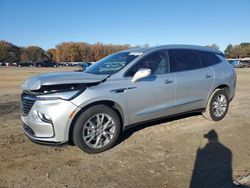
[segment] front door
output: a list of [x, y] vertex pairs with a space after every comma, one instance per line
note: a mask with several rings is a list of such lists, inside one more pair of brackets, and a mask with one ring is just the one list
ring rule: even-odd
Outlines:
[[[168, 55], [166, 50], [161, 50], [152, 53], [148, 55], [141, 60], [137, 63], [126, 73], [127, 80], [126, 80], [128, 88], [126, 92], [128, 101], [128, 112], [130, 119], [130, 123], [135, 123], [148, 120], [157, 118], [169, 115], [172, 113], [172, 108], [175, 104], [175, 74], [170, 72], [170, 65], [168, 59]], [[140, 80], [134, 83], [131, 81], [133, 75], [141, 68], [147, 68], [151, 69], [151, 76]]]

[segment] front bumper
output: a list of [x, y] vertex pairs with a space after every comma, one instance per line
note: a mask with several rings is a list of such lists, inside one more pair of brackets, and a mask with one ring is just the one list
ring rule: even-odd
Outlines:
[[[20, 115], [23, 122], [23, 130], [28, 137], [34, 142], [42, 144], [59, 145], [67, 142], [68, 140], [70, 126], [73, 118], [71, 115], [73, 113], [75, 114], [81, 109], [69, 101], [63, 100], [36, 100], [29, 112], [26, 116]], [[39, 117], [38, 112], [45, 114], [51, 118], [51, 122], [46, 122]]]
[[42, 141], [36, 138], [34, 138], [34, 133], [32, 129], [28, 126], [24, 124], [23, 125], [23, 130], [28, 138], [29, 138], [29, 140], [37, 144], [45, 145], [54, 146], [60, 146], [65, 145], [69, 142], [62, 142], [46, 141]]

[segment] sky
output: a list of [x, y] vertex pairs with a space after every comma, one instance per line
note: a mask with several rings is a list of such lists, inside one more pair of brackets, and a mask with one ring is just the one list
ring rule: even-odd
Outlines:
[[92, 44], [97, 42], [101, 42], [107, 44], [121, 44], [140, 45], [147, 44], [154, 46], [168, 44], [185, 44], [208, 45], [215, 43], [220, 47], [220, 50], [224, 50], [229, 43], [234, 44], [238, 44], [242, 42], [250, 42], [250, 0], [0, 0], [0, 40], [5, 40], [19, 46], [37, 45], [45, 49], [54, 48], [58, 43], [71, 41], [78, 42], [86, 42]]

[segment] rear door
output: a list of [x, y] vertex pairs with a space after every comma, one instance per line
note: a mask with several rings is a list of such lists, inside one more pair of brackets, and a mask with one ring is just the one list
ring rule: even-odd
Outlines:
[[195, 50], [187, 49], [172, 49], [174, 50], [169, 50], [169, 54], [171, 62], [171, 66], [176, 74], [176, 108], [177, 112], [182, 112], [196, 109], [203, 108], [208, 95], [211, 89], [214, 77], [213, 70], [209, 67], [203, 67], [200, 56], [198, 54]]

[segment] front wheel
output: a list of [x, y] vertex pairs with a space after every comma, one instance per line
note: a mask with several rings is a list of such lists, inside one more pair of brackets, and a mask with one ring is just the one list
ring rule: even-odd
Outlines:
[[203, 116], [207, 119], [211, 120], [216, 121], [222, 120], [225, 116], [228, 110], [229, 106], [229, 99], [226, 91], [222, 89], [218, 89], [214, 91], [214, 92], [211, 96], [208, 102], [205, 112], [203, 112]]
[[114, 145], [117, 140], [119, 136], [120, 130], [121, 125], [119, 117], [115, 111], [111, 108], [107, 106], [103, 105], [97, 105], [91, 107], [82, 113], [78, 118], [75, 124], [73, 131], [73, 140], [76, 146], [77, 146], [82, 150], [88, 153], [97, 153], [102, 152], [110, 148]]

